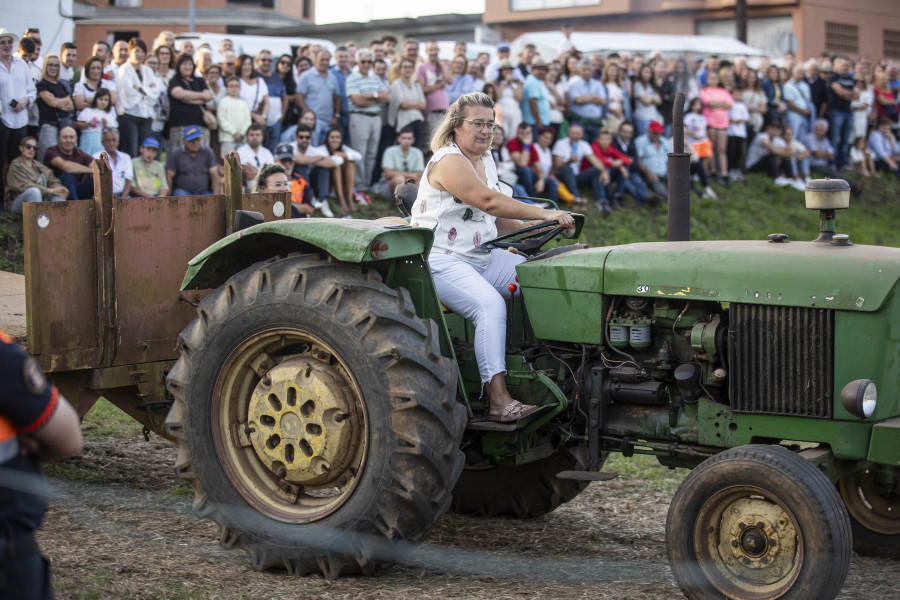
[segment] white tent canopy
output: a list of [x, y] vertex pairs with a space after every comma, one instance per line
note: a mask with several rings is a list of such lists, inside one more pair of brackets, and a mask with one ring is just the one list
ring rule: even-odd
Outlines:
[[[764, 52], [730, 37], [724, 36], [682, 35], [635, 33], [611, 33], [573, 32], [570, 37], [575, 48], [584, 53], [599, 53], [621, 52], [626, 51], [632, 54], [639, 53], [647, 55], [657, 52], [668, 58], [689, 53], [704, 55], [715, 54], [723, 57], [730, 56], [762, 56]], [[545, 60], [549, 61], [558, 57], [563, 35], [558, 31], [524, 33], [512, 42], [512, 55], [516, 56], [526, 44], [534, 44], [540, 56]]]

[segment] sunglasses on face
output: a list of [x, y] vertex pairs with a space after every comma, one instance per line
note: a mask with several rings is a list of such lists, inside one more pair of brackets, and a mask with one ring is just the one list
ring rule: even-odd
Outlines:
[[31, 150], [35, 150], [37, 147], [37, 145], [33, 144], [24, 144], [23, 147], [24, 149]]
[[298, 140], [310, 139], [312, 137], [308, 135], [299, 135], [297, 136], [296, 136]]
[[373, 62], [370, 60], [359, 60], [361, 61], [357, 61], [361, 64], [370, 64]]

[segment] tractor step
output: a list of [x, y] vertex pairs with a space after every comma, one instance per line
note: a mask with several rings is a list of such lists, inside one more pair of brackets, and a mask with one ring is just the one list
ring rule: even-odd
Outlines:
[[501, 432], [511, 432], [516, 430], [518, 423], [514, 422], [508, 423], [500, 423], [492, 421], [489, 419], [472, 419], [467, 422], [466, 429], [475, 430]]
[[573, 471], [562, 471], [556, 475], [557, 479], [584, 481], [606, 481], [614, 479], [618, 477], [618, 473], [606, 472]]

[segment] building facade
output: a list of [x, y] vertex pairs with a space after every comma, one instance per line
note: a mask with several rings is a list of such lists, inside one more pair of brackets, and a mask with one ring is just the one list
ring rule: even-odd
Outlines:
[[[900, 2], [896, 0], [747, 0], [748, 43], [778, 57], [790, 49], [802, 58], [815, 57], [821, 52], [900, 59]], [[734, 0], [486, 0], [484, 24], [497, 28], [503, 38], [510, 40], [525, 32], [554, 30], [567, 23], [579, 31], [630, 32], [693, 35], [735, 35]]]
[[[187, 0], [77, 0], [81, 5], [81, 17], [75, 19], [75, 40], [78, 47], [89, 49], [97, 40], [104, 40], [111, 44], [117, 40], [127, 40], [133, 37], [139, 37], [149, 43], [163, 30], [170, 30], [177, 34], [190, 31], [191, 16]], [[315, 16], [315, 0], [195, 0], [194, 30], [207, 32], [241, 34], [249, 29], [266, 30], [313, 23]]]

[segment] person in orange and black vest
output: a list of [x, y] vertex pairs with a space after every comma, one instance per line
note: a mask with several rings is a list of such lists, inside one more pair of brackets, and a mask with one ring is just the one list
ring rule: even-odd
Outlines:
[[276, 146], [274, 154], [275, 160], [284, 168], [290, 179], [292, 218], [304, 218], [314, 213], [315, 209], [313, 190], [306, 179], [298, 173], [294, 172], [295, 161], [293, 149], [290, 144], [283, 143]]
[[80, 453], [82, 445], [79, 419], [75, 410], [45, 377], [34, 359], [30, 357], [8, 336], [0, 330], [0, 597], [19, 600], [44, 600], [53, 598], [49, 567], [36, 542], [34, 533], [41, 523], [46, 510], [48, 491], [38, 460], [57, 460]]

